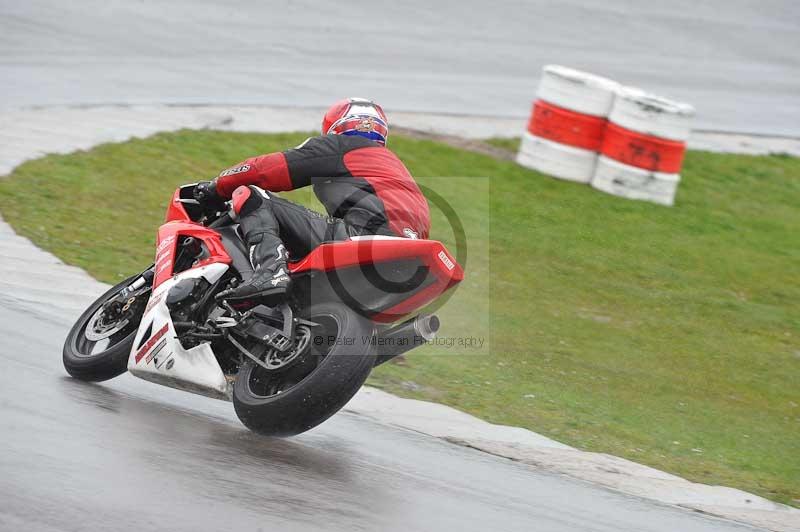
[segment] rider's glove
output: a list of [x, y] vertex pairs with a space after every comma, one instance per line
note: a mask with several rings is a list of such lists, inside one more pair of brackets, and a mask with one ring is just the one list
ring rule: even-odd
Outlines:
[[216, 181], [205, 181], [203, 182], [199, 182], [195, 187], [193, 193], [194, 198], [202, 206], [211, 208], [217, 210], [223, 210], [224, 208], [225, 201], [216, 191]]
[[205, 181], [197, 183], [193, 192], [194, 197], [200, 204], [209, 203], [218, 198], [217, 196], [215, 183], [212, 181]]

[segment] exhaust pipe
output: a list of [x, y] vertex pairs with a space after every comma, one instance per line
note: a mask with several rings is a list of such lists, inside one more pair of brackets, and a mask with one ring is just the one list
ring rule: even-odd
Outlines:
[[377, 357], [374, 366], [377, 366], [426, 343], [435, 338], [440, 326], [440, 319], [435, 315], [419, 315], [396, 326], [379, 333], [376, 338]]

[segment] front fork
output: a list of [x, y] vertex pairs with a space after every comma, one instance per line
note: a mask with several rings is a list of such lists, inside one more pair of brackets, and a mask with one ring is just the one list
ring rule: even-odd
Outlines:
[[125, 300], [130, 295], [136, 292], [145, 286], [152, 286], [153, 281], [155, 274], [154, 265], [146, 270], [131, 283], [120, 292], [119, 297]]
[[131, 283], [120, 291], [116, 296], [106, 302], [103, 306], [103, 312], [105, 316], [112, 318], [122, 316], [135, 304], [140, 297], [147, 293], [152, 285], [154, 277], [154, 266], [151, 266], [140, 275]]

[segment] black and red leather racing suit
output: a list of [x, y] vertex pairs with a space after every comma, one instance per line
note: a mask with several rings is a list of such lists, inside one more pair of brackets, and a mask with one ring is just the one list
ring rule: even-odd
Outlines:
[[[233, 210], [238, 216], [245, 239], [251, 248], [251, 262], [283, 261], [280, 245], [284, 245], [292, 259], [299, 259], [324, 241], [339, 240], [358, 235], [387, 235], [414, 238], [428, 238], [430, 219], [427, 201], [403, 163], [386, 147], [360, 136], [325, 135], [312, 138], [295, 148], [248, 159], [222, 172], [215, 180], [216, 194], [225, 199], [233, 197]], [[296, 189], [310, 185], [327, 211], [327, 217], [270, 193]], [[253, 249], [257, 247], [262, 249], [253, 258]]]

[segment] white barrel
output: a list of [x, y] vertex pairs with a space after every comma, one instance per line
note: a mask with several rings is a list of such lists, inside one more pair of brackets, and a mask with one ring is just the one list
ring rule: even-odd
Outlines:
[[593, 176], [607, 116], [612, 106], [618, 84], [606, 78], [558, 65], [548, 65], [543, 68], [541, 80], [528, 124], [527, 131], [523, 137], [516, 161], [521, 165], [558, 178], [588, 184]]
[[610, 122], [639, 133], [665, 139], [684, 141], [688, 139], [695, 110], [690, 104], [675, 101], [651, 94], [634, 87], [622, 87], [618, 92], [608, 118]]
[[691, 122], [695, 112], [691, 105], [666, 99], [633, 87], [624, 87], [619, 90], [611, 110], [600, 150], [600, 156], [591, 185], [598, 190], [626, 198], [649, 201], [665, 205], [673, 205], [688, 137], [691, 130]]
[[593, 151], [576, 148], [550, 141], [527, 132], [523, 135], [520, 148], [516, 159], [517, 163], [525, 167], [534, 169], [548, 175], [562, 179], [582, 183], [589, 183], [595, 172], [597, 153]]
[[594, 176], [591, 182], [591, 186], [596, 189], [613, 195], [631, 199], [648, 201], [672, 207], [680, 178], [679, 174], [648, 171], [628, 165], [623, 164], [601, 155], [598, 159]]
[[577, 112], [595, 116], [607, 117], [611, 109], [619, 84], [612, 80], [585, 72], [558, 65], [548, 65], [543, 68], [543, 73], [537, 93], [538, 98], [555, 105]]

